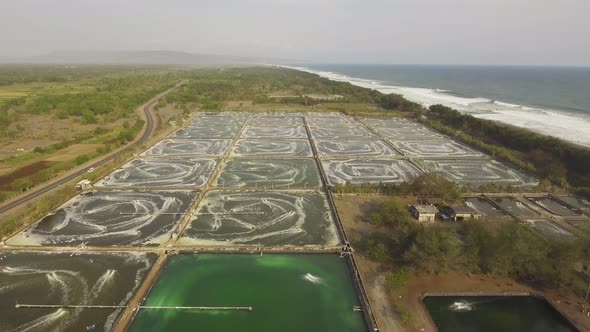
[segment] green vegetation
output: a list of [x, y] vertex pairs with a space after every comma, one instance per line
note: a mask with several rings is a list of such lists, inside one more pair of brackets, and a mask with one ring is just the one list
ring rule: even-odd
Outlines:
[[387, 110], [398, 110], [404, 112], [422, 112], [423, 110], [422, 106], [416, 103], [409, 101], [402, 96], [397, 94], [389, 94], [387, 95], [382, 95], [377, 98], [377, 103], [382, 107]]
[[406, 267], [402, 267], [394, 271], [391, 271], [386, 274], [386, 282], [388, 289], [393, 290], [403, 288], [406, 284], [410, 277], [410, 270]]
[[429, 110], [427, 119], [422, 121], [444, 133], [454, 136], [467, 143], [526, 170], [561, 187], [571, 187], [580, 194], [590, 197], [590, 149], [547, 136], [541, 135], [528, 130], [510, 126], [487, 120], [479, 119], [467, 114], [462, 114], [457, 111], [441, 105], [433, 105]]
[[355, 185], [348, 183], [335, 185], [333, 189], [333, 193], [368, 193], [377, 194], [396, 195], [415, 196], [419, 198], [430, 198], [435, 197], [445, 202], [453, 202], [460, 198], [464, 189], [454, 182], [450, 181], [443, 177], [435, 173], [429, 173], [420, 176], [408, 182], [397, 184], [379, 184], [375, 185], [371, 184]]
[[[197, 107], [213, 111], [222, 109], [224, 102], [233, 101], [250, 101], [256, 104], [313, 106], [320, 104], [327, 109], [346, 111], [346, 104], [362, 104], [382, 107], [379, 112], [385, 110], [391, 111], [414, 112], [422, 110], [419, 105], [408, 101], [398, 95], [384, 95], [377, 91], [355, 86], [346, 82], [337, 82], [322, 78], [316, 75], [288, 69], [264, 68], [238, 68], [236, 69], [208, 69], [195, 71], [190, 73], [191, 82], [177, 91], [169, 95], [165, 99], [167, 103], [176, 103], [186, 109], [193, 109]], [[320, 100], [307, 97], [309, 95], [338, 95], [343, 97], [331, 100]], [[362, 111], [367, 111], [366, 105]]]
[[410, 219], [407, 211], [399, 211], [400, 202], [393, 198], [382, 203], [368, 219], [369, 223], [377, 217], [385, 227], [356, 243], [357, 247], [371, 259], [399, 267], [387, 275], [387, 283], [391, 289], [402, 287], [410, 272], [421, 273], [438, 273], [454, 270], [470, 273], [487, 273], [509, 277], [532, 286], [540, 288], [569, 289], [581, 295], [588, 289], [580, 265], [590, 253], [590, 241], [583, 239], [567, 241], [543, 237], [528, 226], [511, 221], [477, 221], [473, 220], [456, 224], [439, 224], [424, 226]]
[[[79, 165], [113, 150], [133, 140], [145, 124], [134, 111], [137, 107], [180, 81], [181, 72], [159, 68], [107, 67], [84, 66], [80, 67], [48, 66], [0, 66], [0, 142], [2, 147], [0, 169], [5, 171], [0, 175], [0, 201], [8, 199]], [[22, 146], [21, 152], [14, 153]]]
[[[68, 68], [52, 67], [28, 67], [21, 69], [10, 67], [0, 67], [0, 96], [9, 92], [21, 89], [22, 95], [16, 98], [6, 99], [0, 105], [0, 123], [1, 135], [10, 137], [16, 135], [9, 125], [20, 120], [24, 114], [39, 115], [51, 115], [60, 119], [72, 117], [79, 119], [82, 124], [113, 122], [122, 118], [133, 118], [133, 109], [148, 100], [158, 93], [179, 82], [175, 74], [152, 70], [139, 70], [127, 68], [116, 69], [95, 67], [83, 67], [76, 70]], [[57, 87], [54, 82], [60, 82]]]

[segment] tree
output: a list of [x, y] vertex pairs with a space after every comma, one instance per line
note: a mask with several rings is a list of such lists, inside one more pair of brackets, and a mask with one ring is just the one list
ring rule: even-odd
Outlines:
[[438, 227], [427, 227], [418, 232], [409, 248], [402, 257], [418, 269], [430, 273], [444, 272], [450, 267], [455, 264], [457, 258], [460, 252], [460, 247], [456, 236], [447, 229]]
[[401, 267], [395, 271], [391, 271], [387, 273], [385, 278], [387, 286], [390, 290], [396, 290], [401, 288], [405, 286], [409, 278], [410, 274], [410, 270], [406, 267]]

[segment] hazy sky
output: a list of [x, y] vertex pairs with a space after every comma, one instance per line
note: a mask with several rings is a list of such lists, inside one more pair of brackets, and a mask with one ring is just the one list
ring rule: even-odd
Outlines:
[[590, 65], [590, 0], [94, 0], [0, 0], [0, 57], [36, 55], [59, 50], [165, 50], [310, 60], [327, 63], [446, 63], [469, 64], [545, 64]]

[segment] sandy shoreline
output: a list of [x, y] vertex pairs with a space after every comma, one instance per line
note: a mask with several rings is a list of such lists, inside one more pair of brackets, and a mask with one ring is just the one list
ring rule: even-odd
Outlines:
[[354, 85], [379, 91], [385, 94], [397, 93], [402, 95], [409, 100], [421, 104], [426, 107], [437, 104], [441, 104], [482, 119], [492, 120], [530, 130], [545, 135], [556, 137], [586, 147], [590, 147], [590, 116], [581, 115], [577, 116], [565, 111], [512, 104], [481, 97], [462, 97], [454, 95], [447, 91], [433, 88], [423, 88], [389, 85], [374, 80], [352, 77], [337, 73], [295, 66], [280, 66], [282, 67], [312, 73], [331, 80], [350, 83]]

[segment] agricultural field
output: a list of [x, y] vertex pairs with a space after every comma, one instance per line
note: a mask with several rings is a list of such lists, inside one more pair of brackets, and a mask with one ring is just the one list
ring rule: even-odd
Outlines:
[[[0, 201], [7, 199], [38, 184], [46, 181], [89, 160], [109, 152], [133, 139], [144, 125], [135, 109], [150, 98], [178, 82], [179, 78], [171, 72], [165, 73], [158, 69], [138, 69], [122, 67], [80, 67], [76, 68], [59, 66], [35, 67], [0, 66], [0, 155]], [[156, 115], [163, 123], [182, 114], [179, 109], [163, 113]]]

